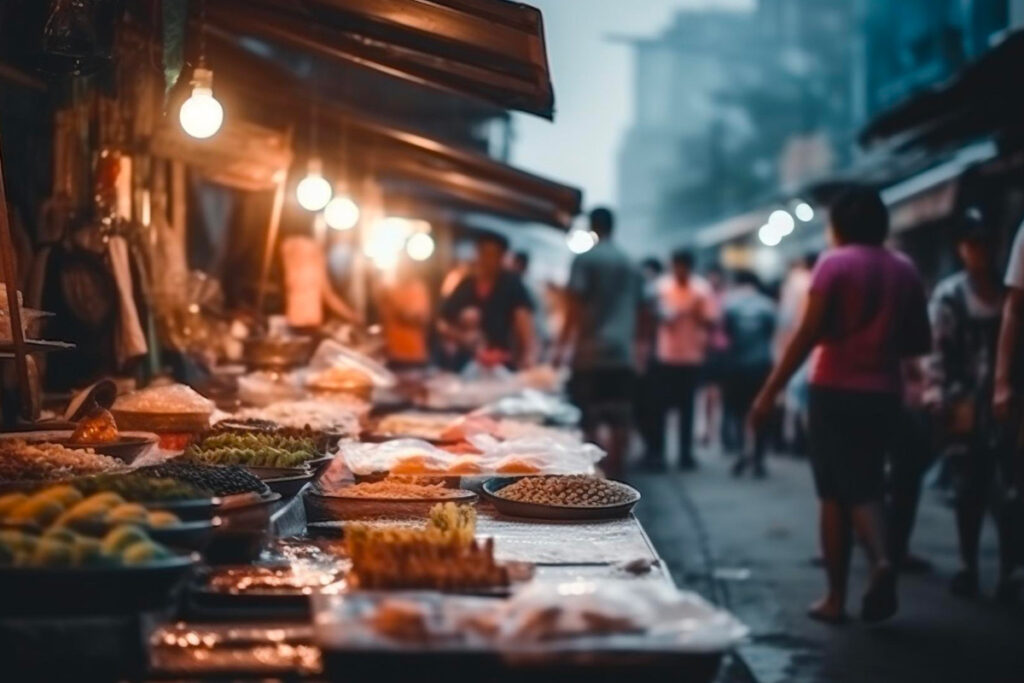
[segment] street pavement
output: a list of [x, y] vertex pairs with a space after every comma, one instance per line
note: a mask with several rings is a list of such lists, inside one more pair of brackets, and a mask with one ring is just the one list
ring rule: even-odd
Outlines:
[[[972, 602], [950, 596], [946, 586], [957, 567], [956, 538], [952, 512], [935, 491], [925, 493], [911, 550], [935, 565], [929, 573], [903, 577], [900, 584], [901, 613], [883, 625], [868, 626], [855, 619], [842, 626], [822, 625], [805, 617], [805, 608], [824, 592], [824, 571], [813, 562], [817, 554], [817, 508], [807, 461], [778, 457], [770, 459], [767, 480], [733, 479], [727, 470], [731, 460], [717, 453], [703, 452], [697, 473], [637, 474], [630, 479], [645, 495], [637, 512], [679, 586], [694, 590], [732, 611], [752, 629], [752, 637], [724, 667], [719, 683], [897, 683], [1024, 683], [1024, 607], [995, 604], [988, 596]], [[995, 535], [987, 527], [982, 549], [983, 591], [990, 597], [995, 579]], [[867, 573], [862, 551], [857, 549], [852, 572], [848, 610], [856, 616]]]

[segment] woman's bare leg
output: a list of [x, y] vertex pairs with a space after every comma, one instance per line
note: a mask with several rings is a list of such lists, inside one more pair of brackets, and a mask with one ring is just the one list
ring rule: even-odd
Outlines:
[[828, 592], [823, 599], [811, 606], [808, 614], [813, 618], [833, 622], [842, 620], [845, 616], [846, 593], [848, 580], [852, 540], [849, 513], [835, 500], [822, 500], [820, 504], [820, 538], [825, 564], [828, 587]]

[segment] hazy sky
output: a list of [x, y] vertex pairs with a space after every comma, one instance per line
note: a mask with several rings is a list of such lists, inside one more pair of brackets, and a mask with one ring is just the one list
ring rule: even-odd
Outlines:
[[608, 35], [649, 36], [659, 33], [669, 22], [676, 9], [691, 7], [718, 7], [749, 9], [756, 0], [525, 0], [543, 11], [548, 52], [556, 98], [555, 124], [527, 115], [515, 115], [516, 140], [513, 149], [513, 162], [519, 166], [583, 188], [587, 206], [615, 202], [615, 160], [622, 136], [632, 119], [632, 55], [629, 45], [608, 41]]

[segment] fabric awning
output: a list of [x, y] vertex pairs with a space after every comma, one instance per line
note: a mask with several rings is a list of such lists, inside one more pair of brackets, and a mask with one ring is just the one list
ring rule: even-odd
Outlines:
[[500, 107], [532, 113], [549, 119], [553, 117], [554, 102], [546, 52], [541, 11], [526, 5], [496, 0], [220, 0], [207, 4], [207, 20], [211, 26], [240, 37], [252, 37], [318, 57], [358, 65], [402, 79], [489, 102]]

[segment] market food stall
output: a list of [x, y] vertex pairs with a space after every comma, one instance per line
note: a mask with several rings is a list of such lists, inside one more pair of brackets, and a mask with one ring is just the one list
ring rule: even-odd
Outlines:
[[[566, 229], [580, 208], [581, 193], [490, 158], [321, 97], [315, 84], [290, 75], [275, 50], [311, 52], [452, 92], [472, 91], [490, 103], [548, 115], [552, 104], [539, 12], [524, 6], [471, 0], [214, 4], [179, 17], [161, 2], [138, 3], [116, 19], [109, 75], [115, 94], [96, 89], [58, 116], [52, 221], [74, 223], [76, 201], [90, 218], [68, 230], [67, 240], [111, 271], [118, 315], [96, 315], [96, 329], [115, 328], [117, 368], [42, 402], [30, 355], [43, 343], [23, 323], [9, 219], [0, 193], [0, 242], [11, 340], [6, 346], [22, 406], [0, 438], [0, 648], [7, 672], [54, 679], [87, 670], [90, 677], [124, 679], [310, 678], [316, 680], [390, 680], [402, 674], [515, 681], [539, 675], [602, 681], [636, 671], [653, 680], [712, 680], [723, 657], [747, 632], [728, 614], [676, 586], [633, 513], [640, 492], [601, 475], [602, 451], [578, 432], [579, 412], [564, 399], [564, 376], [552, 368], [489, 368], [461, 376], [428, 369], [399, 378], [385, 366], [361, 319], [343, 330], [299, 329], [270, 314], [269, 289], [281, 225], [289, 210], [318, 223], [335, 188], [322, 176], [323, 160], [332, 160], [359, 206], [346, 229], [363, 252], [353, 282], [389, 260], [369, 249], [397, 200], [437, 217], [469, 210]], [[238, 200], [250, 247], [259, 283], [244, 314], [229, 315], [211, 275], [189, 271], [187, 237], [228, 197]], [[192, 34], [193, 79], [164, 83], [180, 33]], [[80, 5], [56, 2], [45, 25], [74, 33]], [[423, 219], [402, 218], [400, 238], [384, 246], [400, 253], [425, 231]], [[88, 304], [97, 272], [85, 272], [60, 292]], [[321, 140], [351, 143], [331, 159]], [[265, 82], [263, 93], [244, 73], [255, 65]], [[324, 137], [296, 133], [303, 124]], [[306, 36], [312, 18], [324, 24]], [[212, 93], [227, 93], [225, 109]]]

